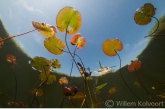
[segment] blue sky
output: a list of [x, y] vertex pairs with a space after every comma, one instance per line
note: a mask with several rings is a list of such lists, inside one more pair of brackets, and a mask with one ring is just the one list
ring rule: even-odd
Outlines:
[[[158, 18], [164, 14], [165, 14], [165, 1], [163, 0], [101, 0], [41, 0], [1, 0], [0, 9], [0, 15], [3, 21], [6, 28], [10, 34], [10, 35], [14, 35], [34, 29], [31, 23], [32, 21], [43, 22], [50, 24], [56, 27], [56, 16], [61, 9], [66, 6], [70, 6], [74, 8], [80, 12], [82, 16], [82, 25], [79, 31], [80, 34], [86, 38], [87, 42], [85, 47], [81, 50], [77, 50], [77, 54], [81, 57], [86, 67], [90, 67], [91, 71], [94, 71], [100, 68], [98, 64], [99, 60], [104, 66], [115, 66], [119, 67], [119, 60], [117, 56], [113, 57], [109, 57], [104, 54], [102, 50], [102, 45], [105, 40], [110, 39], [118, 38], [123, 44], [123, 50], [119, 54], [122, 60], [122, 66], [126, 64], [130, 64], [130, 61], [136, 59], [136, 57], [144, 48], [149, 40], [149, 38], [143, 38], [148, 34], [148, 30], [154, 25], [155, 21], [154, 18], [148, 25], [144, 26], [140, 26], [135, 24], [133, 16], [137, 8], [141, 7], [146, 3], [151, 3], [157, 8], [155, 16]], [[44, 37], [36, 31], [35, 32], [22, 36], [15, 38], [19, 43], [24, 50], [28, 53], [30, 57], [40, 56], [44, 57], [48, 59], [59, 59], [63, 68], [56, 70], [62, 72], [69, 74], [72, 62], [69, 54], [65, 53], [62, 55], [54, 55], [47, 51], [44, 45]], [[65, 33], [61, 33], [58, 31], [57, 36], [64, 41], [64, 37]], [[78, 69], [74, 66], [72, 75], [79, 75]], [[69, 48], [73, 51], [74, 47], [69, 43]], [[68, 36], [67, 40], [70, 41], [71, 36]], [[97, 75], [97, 74], [93, 72], [93, 75]]]

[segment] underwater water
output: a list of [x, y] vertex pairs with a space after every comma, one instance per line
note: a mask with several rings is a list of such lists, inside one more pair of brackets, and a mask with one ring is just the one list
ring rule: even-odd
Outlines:
[[70, 108], [74, 107], [93, 108], [126, 108], [130, 107], [135, 108], [164, 108], [165, 106], [165, 48], [165, 1], [161, 0], [157, 1], [153, 0], [134, 1], [128, 0], [91, 0], [87, 2], [80, 0], [78, 4], [76, 0], [61, 1], [59, 0], [53, 1], [41, 0], [2, 0], [0, 6], [0, 65], [0, 107], [5, 108], [16, 108], [20, 107], [25, 108]]

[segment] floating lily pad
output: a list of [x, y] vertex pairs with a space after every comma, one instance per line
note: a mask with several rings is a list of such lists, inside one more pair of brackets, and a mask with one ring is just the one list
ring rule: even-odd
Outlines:
[[51, 65], [50, 61], [42, 57], [37, 57], [37, 56], [31, 60], [30, 65], [36, 69], [36, 70], [47, 71], [49, 70]]
[[67, 7], [65, 7], [59, 11], [59, 12], [56, 19], [56, 23], [57, 27], [60, 32], [65, 32], [68, 27], [69, 27], [69, 30], [66, 32], [71, 35], [71, 34], [75, 34], [80, 28], [82, 21], [81, 15], [78, 11], [71, 7], [65, 6]]
[[103, 52], [107, 55], [110, 56], [114, 56], [118, 53], [115, 52], [115, 50], [120, 51], [122, 50], [123, 46], [121, 41], [117, 39], [112, 39], [114, 40], [108, 39], [103, 43], [102, 48]]
[[47, 50], [53, 54], [58, 55], [59, 55], [63, 54], [63, 50], [66, 46], [66, 44], [58, 38], [56, 37], [48, 37], [50, 38], [46, 38], [44, 42], [44, 45]]
[[56, 34], [56, 28], [55, 27], [45, 23], [40, 23], [33, 21], [32, 22], [33, 25], [38, 31], [39, 32], [46, 37], [54, 37]]
[[134, 20], [136, 23], [137, 24], [141, 25], [145, 25], [151, 22], [151, 17], [155, 15], [155, 9], [153, 5], [149, 3], [145, 3], [147, 4], [144, 4], [144, 6], [142, 6], [139, 10], [138, 12], [137, 10], [134, 16]]

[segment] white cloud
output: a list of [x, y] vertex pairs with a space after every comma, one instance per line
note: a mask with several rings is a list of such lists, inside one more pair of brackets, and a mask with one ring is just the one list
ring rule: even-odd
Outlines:
[[123, 47], [127, 50], [131, 48], [132, 47], [128, 44], [127, 44]]
[[142, 40], [134, 45], [134, 47], [138, 47], [144, 45], [146, 43], [147, 45], [148, 40], [142, 39], [144, 40]]
[[44, 14], [42, 11], [31, 6], [26, 2], [28, 1], [21, 1], [23, 0], [17, 2], [14, 4], [21, 6], [23, 6], [27, 11], [32, 12], [37, 12], [41, 14]]
[[42, 36], [37, 35], [36, 33], [35, 36], [34, 34], [32, 38], [40, 45], [43, 45], [43, 40]]
[[13, 19], [13, 13], [11, 9], [9, 7], [9, 18], [12, 19]]

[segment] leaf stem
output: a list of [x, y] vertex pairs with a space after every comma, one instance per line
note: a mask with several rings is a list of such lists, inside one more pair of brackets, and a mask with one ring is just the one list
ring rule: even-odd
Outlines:
[[16, 101], [17, 91], [17, 81], [15, 69], [14, 64], [12, 61], [13, 65], [13, 67], [12, 65], [14, 74], [15, 82], [15, 87], [16, 87], [15, 91], [15, 95], [14, 102], [12, 106], [13, 109], [14, 106]]
[[33, 30], [20, 34], [12, 36], [10, 36], [1, 40], [1, 42], [5, 41], [9, 39], [10, 39], [23, 35], [27, 34], [36, 30], [38, 29], [33, 29]]
[[138, 81], [139, 80], [141, 85], [142, 85], [146, 92], [149, 98], [153, 101], [154, 101], [145, 87], [140, 79], [140, 77], [139, 77], [137, 72], [136, 69], [134, 69], [137, 77], [138, 77]]
[[156, 29], [150, 34], [144, 37], [144, 38], [154, 36], [153, 34], [158, 30], [159, 26], [159, 20], [157, 18], [153, 16], [148, 16], [154, 18], [154, 20], [155, 18], [158, 24]]
[[114, 50], [117, 54], [119, 58], [120, 62], [120, 74], [122, 79], [127, 87], [132, 93], [135, 97], [142, 101], [131, 89], [126, 82], [121, 72], [121, 59], [119, 55], [115, 49]]
[[63, 104], [64, 101], [66, 96], [64, 96], [62, 100], [62, 102], [60, 108], [62, 108]]

